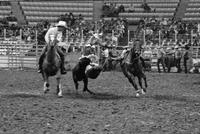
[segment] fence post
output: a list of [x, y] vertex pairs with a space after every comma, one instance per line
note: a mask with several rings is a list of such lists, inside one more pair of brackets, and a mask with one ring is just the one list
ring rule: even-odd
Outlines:
[[6, 38], [6, 29], [4, 29], [4, 41]]
[[69, 37], [69, 32], [70, 31], [66, 30], [66, 36], [67, 44], [69, 44], [69, 38], [68, 35]]
[[174, 29], [175, 33], [175, 42], [177, 42], [177, 31], [175, 30]]
[[146, 40], [145, 33], [146, 35], [145, 30], [145, 29], [143, 29], [143, 34], [144, 46], [146, 46]]
[[114, 30], [112, 30], [112, 38], [111, 36], [112, 40], [112, 45], [113, 47], [114, 37]]
[[159, 30], [159, 46], [161, 46], [161, 30]]
[[38, 40], [37, 39], [38, 33], [37, 29], [36, 31], [36, 35], [35, 38], [36, 36], [35, 42], [36, 40], [36, 68], [38, 64], [37, 65], [38, 61]]
[[128, 30], [128, 46], [130, 46], [130, 30]]
[[191, 42], [193, 45], [193, 30], [191, 30]]
[[20, 47], [19, 45], [20, 53], [19, 54], [20, 58], [19, 56], [20, 60], [20, 65], [21, 63], [20, 68], [22, 70], [23, 70], [24, 64], [23, 55], [24, 49], [24, 45], [26, 44], [22, 44], [22, 29], [20, 29]]
[[83, 28], [81, 31], [81, 47], [80, 45], [81, 49], [83, 45]]

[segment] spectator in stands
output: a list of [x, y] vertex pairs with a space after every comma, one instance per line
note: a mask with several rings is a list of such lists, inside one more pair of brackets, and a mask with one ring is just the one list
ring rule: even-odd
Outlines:
[[[52, 34], [54, 36], [53, 39], [54, 37], [53, 41], [55, 38], [58, 43], [61, 42], [63, 42], [66, 38], [66, 33], [67, 25], [65, 21], [59, 21], [57, 25], [55, 26], [57, 27], [53, 27], [48, 30], [45, 36], [45, 40], [47, 44], [51, 41]], [[65, 58], [64, 57], [63, 51], [57, 46], [56, 49], [57, 47], [57, 51], [61, 58], [61, 74], [66, 74], [66, 71], [64, 65]], [[47, 52], [47, 47], [45, 46], [39, 59], [39, 65], [38, 72], [41, 73], [42, 71], [42, 64], [45, 56], [46, 50]]]
[[82, 56], [87, 56], [93, 54], [94, 54], [94, 52], [92, 48], [91, 44], [86, 44], [84, 48]]
[[150, 12], [151, 10], [150, 6], [147, 4], [146, 0], [144, 0], [142, 5], [141, 6], [144, 10], [144, 12]]
[[68, 24], [69, 26], [73, 26], [75, 22], [75, 18], [72, 12], [70, 12], [68, 16], [69, 21], [68, 19]]
[[127, 9], [127, 11], [131, 13], [131, 12], [135, 12], [135, 8], [133, 4], [133, 2]]
[[78, 18], [79, 22], [83, 21], [84, 19], [82, 15], [83, 14], [79, 14]]
[[119, 7], [119, 12], [125, 12], [125, 8], [123, 4], [122, 3]]
[[106, 3], [105, 2], [102, 8], [103, 11], [107, 11], [110, 10], [110, 5], [109, 5]]

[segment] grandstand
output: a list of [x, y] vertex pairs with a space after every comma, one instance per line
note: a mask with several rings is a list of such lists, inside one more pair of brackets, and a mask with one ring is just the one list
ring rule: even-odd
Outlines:
[[183, 20], [186, 21], [196, 21], [196, 22], [200, 21], [200, 7], [199, 9], [200, 5], [200, 1], [198, 0], [189, 0], [188, 7], [186, 8], [186, 12], [185, 12]]
[[80, 14], [84, 17], [85, 20], [93, 20], [93, 2], [91, 1], [81, 2], [67, 1], [65, 2], [20, 2], [21, 7], [25, 16], [25, 17], [29, 24], [35, 24], [42, 21], [47, 20], [48, 20], [52, 23], [55, 23], [60, 15], [63, 15], [70, 12], [77, 16]]
[[[0, 9], [0, 18], [2, 19], [8, 16], [13, 12], [13, 14], [18, 20], [18, 24], [26, 27], [25, 23], [32, 27], [31, 31], [34, 31], [34, 27], [39, 23], [43, 22], [47, 20], [53, 24], [57, 22], [59, 17], [67, 14], [72, 13], [76, 19], [81, 13], [83, 18], [86, 22], [82, 28], [84, 35], [80, 33], [79, 24], [75, 27], [73, 27], [72, 33], [69, 33], [69, 40], [73, 42], [73, 41], [85, 41], [85, 38], [87, 31], [94, 30], [97, 23], [94, 23], [102, 19], [110, 21], [115, 20], [122, 18], [128, 22], [129, 26], [128, 28], [135, 37], [134, 32], [135, 32], [139, 35], [135, 38], [139, 38], [144, 41], [147, 45], [152, 42], [156, 44], [163, 44], [166, 46], [171, 43], [173, 45], [180, 40], [183, 42], [189, 42], [193, 43], [199, 37], [197, 33], [194, 33], [195, 37], [191, 34], [191, 29], [196, 29], [193, 31], [198, 31], [198, 26], [193, 22], [198, 23], [200, 19], [200, 0], [145, 0], [151, 10], [148, 11], [144, 10], [143, 6], [144, 0], [104, 0], [100, 1], [90, 0], [78, 0], [74, 1], [70, 0], [65, 1], [63, 0], [58, 1], [48, 0], [22, 0], [12, 1], [6, 0], [5, 4], [1, 4]], [[171, 21], [178, 22], [178, 19], [180, 19], [185, 23], [192, 23], [192, 28], [188, 29], [184, 36], [178, 36], [184, 29], [179, 29], [176, 36], [173, 28], [174, 24], [178, 26], [175, 26], [179, 28], [185, 27], [178, 23], [171, 24], [161, 27], [159, 25], [164, 18]], [[122, 5], [124, 6], [125, 11], [120, 13], [116, 16], [105, 16], [102, 18], [103, 11], [102, 10], [104, 3], [114, 4], [118, 7]], [[146, 26], [152, 28], [157, 27], [165, 32], [167, 31], [169, 33], [164, 33], [157, 31], [153, 31], [153, 36], [145, 36], [144, 31], [150, 30], [143, 27], [138, 28], [138, 25], [141, 20], [147, 24], [150, 19], [156, 19], [158, 26]], [[125, 32], [124, 37], [120, 36], [118, 39], [118, 44], [127, 45], [130, 38], [133, 38], [128, 35], [128, 31], [126, 28]], [[198, 58], [200, 54], [199, 46], [194, 47], [193, 56]], [[118, 27], [122, 24], [114, 24], [108, 23], [110, 30], [106, 31], [114, 31], [114, 27]], [[130, 5], [134, 7], [134, 11], [129, 13], [129, 9]], [[38, 31], [43, 31], [40, 27]], [[115, 30], [116, 33], [121, 30]], [[82, 35], [84, 39], [82, 40], [81, 35]], [[153, 42], [156, 40], [158, 42]]]
[[0, 8], [0, 17], [1, 19], [5, 17], [10, 15], [11, 11], [11, 5], [1, 5]]

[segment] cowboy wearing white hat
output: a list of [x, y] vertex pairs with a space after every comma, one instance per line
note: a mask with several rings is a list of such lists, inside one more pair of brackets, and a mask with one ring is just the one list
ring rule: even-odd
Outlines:
[[178, 49], [180, 47], [177, 45], [173, 48]]
[[[56, 40], [58, 42], [63, 42], [66, 38], [66, 33], [67, 25], [65, 21], [59, 21], [56, 25], [56, 27], [53, 27], [48, 30], [45, 36], [45, 40], [47, 44], [51, 41]], [[66, 74], [66, 69], [65, 71], [64, 63], [65, 59], [64, 58], [64, 54], [62, 50], [57, 46], [56, 49], [57, 47], [57, 51], [61, 58], [61, 74]], [[42, 65], [46, 51], [47, 51], [47, 47], [45, 46], [43, 49], [42, 53], [39, 59], [39, 65], [38, 72], [41, 73], [42, 67]]]

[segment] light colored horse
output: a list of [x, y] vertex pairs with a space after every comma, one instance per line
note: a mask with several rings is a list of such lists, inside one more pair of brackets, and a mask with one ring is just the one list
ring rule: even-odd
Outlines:
[[59, 54], [57, 52], [57, 48], [55, 48], [59, 46], [56, 45], [56, 41], [52, 41], [48, 44], [47, 45], [46, 49], [47, 49], [44, 60], [42, 66], [42, 74], [44, 82], [44, 93], [47, 93], [49, 90], [50, 85], [49, 82], [49, 77], [54, 76], [56, 77], [57, 83], [57, 93], [58, 97], [62, 97], [61, 80], [61, 71], [60, 73], [61, 60]]

